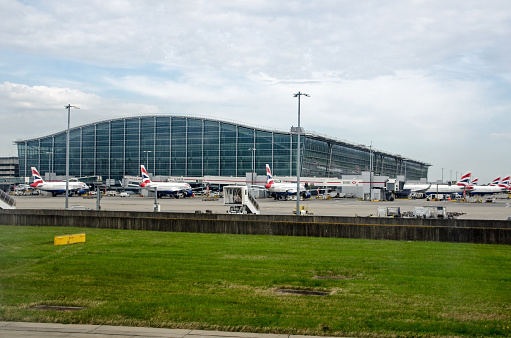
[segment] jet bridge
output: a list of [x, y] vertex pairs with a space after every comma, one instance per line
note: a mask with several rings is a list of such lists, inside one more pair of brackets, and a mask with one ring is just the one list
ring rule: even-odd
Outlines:
[[0, 190], [0, 209], [16, 209], [16, 201], [10, 196], [4, 192], [5, 191]]
[[247, 186], [225, 186], [223, 189], [224, 206], [225, 205], [230, 207], [228, 213], [235, 214], [260, 214], [260, 208], [257, 202], [250, 193]]

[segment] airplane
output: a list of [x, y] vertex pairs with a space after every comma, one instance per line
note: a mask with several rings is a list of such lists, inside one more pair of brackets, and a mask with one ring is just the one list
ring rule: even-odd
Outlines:
[[471, 172], [468, 172], [463, 175], [460, 178], [456, 183], [452, 185], [444, 184], [432, 184], [425, 192], [426, 195], [439, 194], [457, 194], [461, 195], [470, 190], [470, 182]]
[[[54, 197], [60, 194], [65, 194], [66, 190], [66, 181], [52, 182], [45, 182], [40, 175], [35, 167], [31, 167], [32, 174], [34, 182], [29, 185], [33, 188], [38, 189], [44, 191], [50, 192]], [[89, 188], [85, 183], [77, 181], [69, 181], [68, 186], [68, 190], [71, 196], [72, 193], [80, 195], [85, 194]]]
[[484, 186], [477, 186], [479, 185], [470, 186], [468, 191], [470, 195], [488, 195], [497, 194], [505, 192], [508, 188], [505, 182], [509, 182], [509, 177], [504, 178], [501, 182], [501, 180], [499, 176], [490, 183], [490, 185]]
[[[269, 165], [270, 164], [266, 164], [267, 182], [265, 187], [276, 200], [282, 198], [286, 199], [292, 195], [296, 195], [297, 191], [297, 183], [289, 183], [275, 182], [273, 179]], [[300, 194], [305, 198], [310, 198], [311, 196], [310, 192], [307, 191], [304, 184], [300, 184]]]
[[189, 197], [193, 196], [193, 192], [191, 187], [188, 183], [174, 182], [152, 182], [149, 177], [144, 165], [141, 165], [142, 183], [140, 183], [140, 187], [150, 190], [156, 190], [157, 194], [157, 197], [161, 197], [165, 195], [169, 195], [178, 198], [181, 194], [185, 196]]
[[415, 193], [436, 194], [448, 194], [457, 193], [461, 194], [465, 188], [469, 185], [471, 173], [468, 172], [462, 176], [458, 182], [454, 185], [440, 184], [404, 184], [403, 190], [410, 190], [411, 193]]

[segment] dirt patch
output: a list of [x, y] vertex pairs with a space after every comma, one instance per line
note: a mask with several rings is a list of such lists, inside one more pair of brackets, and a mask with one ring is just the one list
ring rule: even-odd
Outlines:
[[318, 291], [308, 290], [303, 290], [285, 289], [278, 289], [274, 292], [278, 293], [291, 294], [303, 295], [312, 296], [326, 296], [330, 294], [329, 292]]
[[61, 306], [53, 306], [43, 305], [39, 305], [32, 308], [34, 310], [38, 310], [57, 311], [77, 311], [81, 310], [86, 309], [85, 307], [81, 307]]

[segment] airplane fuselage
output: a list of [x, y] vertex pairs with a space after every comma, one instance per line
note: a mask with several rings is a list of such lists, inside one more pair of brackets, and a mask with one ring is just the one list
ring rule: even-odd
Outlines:
[[497, 194], [502, 193], [506, 191], [506, 187], [494, 186], [472, 186], [468, 191], [470, 195], [486, 195]]
[[468, 187], [457, 185], [436, 184], [432, 184], [424, 193], [428, 195], [433, 194], [463, 194], [463, 190], [468, 192]]
[[193, 195], [192, 189], [190, 185], [186, 183], [164, 182], [151, 182], [145, 184], [142, 188], [154, 191], [155, 188], [159, 195], [169, 194], [167, 195], [176, 195], [182, 193], [189, 197]]
[[[39, 182], [39, 183], [31, 185], [33, 188], [44, 191], [52, 193], [54, 195], [60, 194], [64, 194], [66, 190], [66, 182]], [[68, 190], [72, 192], [84, 192], [90, 188], [83, 182], [69, 182], [68, 186]]]

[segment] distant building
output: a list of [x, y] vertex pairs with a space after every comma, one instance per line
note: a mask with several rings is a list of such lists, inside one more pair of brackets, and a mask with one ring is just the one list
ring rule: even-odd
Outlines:
[[[265, 163], [269, 164], [275, 176], [296, 176], [297, 128], [288, 132], [268, 129], [222, 120], [198, 117], [166, 115], [131, 117], [107, 120], [72, 128], [70, 132], [70, 175], [75, 177], [100, 176], [104, 179], [120, 180], [125, 176], [140, 176], [140, 165], [144, 164], [151, 174], [161, 176], [201, 177], [207, 175], [244, 177], [254, 167], [256, 174], [265, 175]], [[304, 131], [301, 135], [301, 176], [336, 177], [343, 175], [356, 175], [369, 170], [371, 162], [374, 174], [392, 176], [402, 175], [409, 179], [417, 180], [427, 177], [429, 164], [334, 138]], [[30, 176], [30, 167], [35, 166], [42, 175], [49, 172], [64, 176], [66, 157], [66, 130], [45, 137], [16, 141], [18, 151], [20, 176]]]
[[0, 177], [19, 177], [19, 164], [18, 157], [0, 157]]

